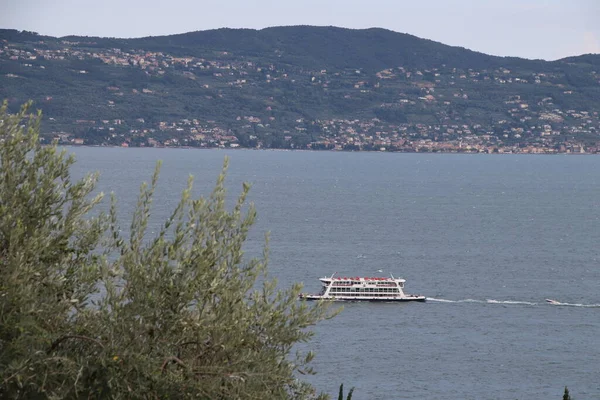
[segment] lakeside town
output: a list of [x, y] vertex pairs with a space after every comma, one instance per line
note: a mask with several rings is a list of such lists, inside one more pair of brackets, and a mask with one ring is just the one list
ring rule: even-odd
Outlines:
[[[489, 134], [473, 135], [468, 125], [451, 125], [431, 126], [419, 125], [398, 127], [399, 132], [390, 133], [378, 131], [373, 134], [363, 132], [377, 127], [377, 121], [366, 122], [341, 120], [325, 121], [325, 127], [339, 130], [334, 136], [309, 143], [304, 147], [296, 147], [292, 144], [281, 147], [267, 147], [253, 134], [248, 138], [256, 143], [249, 146], [242, 146], [237, 137], [222, 128], [210, 123], [202, 124], [197, 120], [185, 120], [175, 123], [161, 123], [158, 128], [131, 129], [123, 133], [109, 133], [109, 140], [93, 144], [103, 146], [140, 147], [188, 147], [211, 148], [273, 148], [319, 150], [358, 151], [438, 152], [501, 153], [536, 153], [541, 154], [564, 153], [598, 153], [600, 149], [599, 145], [587, 146], [576, 140], [567, 140], [558, 145], [550, 138], [544, 138], [532, 143], [508, 145]], [[44, 137], [46, 141], [56, 140], [62, 145], [90, 145], [85, 139], [70, 133], [55, 132]], [[99, 132], [114, 132], [119, 125], [123, 124], [123, 120], [109, 120], [95, 121], [83, 121], [77, 120], [77, 124], [91, 124]], [[452, 135], [462, 135], [461, 139], [439, 140], [437, 136]], [[416, 129], [416, 133], [405, 133], [410, 128]], [[291, 142], [292, 136], [285, 136], [284, 140]], [[432, 138], [426, 138], [431, 132], [437, 135]], [[553, 134], [549, 130], [544, 132], [547, 136]], [[159, 134], [164, 140], [155, 139]]]
[[[215, 52], [204, 58], [192, 56], [179, 57], [155, 51], [94, 48], [94, 43], [63, 40], [56, 43], [15, 43], [5, 39], [0, 42], [0, 58], [7, 72], [0, 77], [4, 82], [28, 80], [47, 69], [70, 60], [89, 62], [92, 68], [107, 67], [142, 71], [144, 76], [157, 77], [172, 75], [194, 84], [202, 101], [223, 103], [240, 93], [259, 94], [268, 99], [251, 113], [239, 109], [236, 115], [192, 115], [182, 118], [156, 116], [152, 121], [129, 110], [118, 118], [64, 117], [48, 113], [45, 117], [45, 141], [57, 140], [61, 144], [136, 147], [262, 148], [362, 151], [511, 153], [598, 153], [600, 149], [600, 120], [597, 108], [565, 107], [564, 98], [575, 95], [575, 90], [565, 85], [563, 74], [556, 72], [515, 72], [503, 67], [493, 69], [419, 68], [401, 66], [381, 70], [373, 74], [357, 69], [338, 70], [294, 68], [269, 62], [242, 59], [227, 52]], [[376, 117], [358, 111], [355, 118], [310, 118], [299, 115], [283, 120], [284, 86], [298, 91], [309, 90], [341, 104], [365, 104], [376, 95], [389, 100], [377, 103]], [[173, 96], [153, 80], [137, 87], [110, 82], [102, 87], [102, 103], [94, 104], [96, 115], [114, 115], [128, 100], [154, 101]], [[502, 108], [492, 113], [479, 109], [483, 87], [500, 93]], [[54, 92], [43, 93], [40, 103], [49, 105], [62, 101]], [[86, 69], [69, 69], [68, 73], [76, 79], [93, 73]], [[600, 85], [600, 74], [590, 70], [588, 79], [594, 85]]]

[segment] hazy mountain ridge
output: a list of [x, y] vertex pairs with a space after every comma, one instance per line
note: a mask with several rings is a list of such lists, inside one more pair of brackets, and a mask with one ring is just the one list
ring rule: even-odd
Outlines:
[[[0, 30], [0, 96], [11, 99], [13, 105], [28, 98], [35, 99], [49, 119], [47, 130], [62, 130], [84, 138], [87, 143], [114, 143], [104, 132], [102, 120], [121, 120], [110, 132], [118, 132], [118, 141], [128, 141], [133, 145], [165, 144], [165, 140], [177, 139], [171, 143], [196, 145], [203, 140], [183, 137], [180, 129], [194, 137], [209, 136], [216, 140], [210, 146], [224, 141], [215, 136], [230, 137], [225, 144], [237, 143], [244, 146], [281, 147], [321, 147], [364, 148], [401, 147], [419, 140], [445, 142], [460, 140], [462, 136], [491, 136], [486, 141], [497, 148], [519, 144], [558, 148], [568, 142], [576, 129], [578, 144], [595, 145], [597, 138], [600, 103], [600, 55], [584, 55], [551, 62], [492, 56], [378, 28], [359, 30], [330, 27], [293, 26], [261, 29], [222, 29], [165, 36], [125, 39], [70, 36], [57, 38], [10, 30]], [[188, 128], [183, 120], [203, 121]], [[95, 121], [84, 128], [78, 121]]]

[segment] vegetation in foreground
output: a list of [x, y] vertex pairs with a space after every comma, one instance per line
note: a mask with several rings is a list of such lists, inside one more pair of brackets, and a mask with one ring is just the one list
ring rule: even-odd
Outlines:
[[191, 198], [192, 181], [191, 177], [178, 205], [155, 237], [148, 237], [146, 230], [159, 168], [148, 185], [143, 184], [128, 236], [123, 238], [116, 216], [116, 203], [113, 198], [109, 212], [103, 213], [95, 209], [104, 195], [92, 196], [98, 178], [95, 174], [73, 182], [68, 171], [75, 160], [54, 146], [40, 146], [39, 135], [40, 114], [28, 117], [28, 104], [15, 115], [8, 115], [5, 103], [0, 112], [0, 291], [0, 399], [157, 398], [242, 399], [316, 399], [315, 389], [296, 377], [311, 372], [312, 352], [291, 354], [296, 343], [308, 341], [313, 333], [305, 328], [333, 315], [322, 303], [311, 307], [297, 301], [300, 285], [278, 292], [274, 281], [266, 280], [267, 247], [262, 258], [244, 260], [242, 246], [257, 215], [253, 206], [244, 205], [249, 188], [246, 183], [232, 211], [226, 211], [224, 181], [227, 162], [209, 198]]

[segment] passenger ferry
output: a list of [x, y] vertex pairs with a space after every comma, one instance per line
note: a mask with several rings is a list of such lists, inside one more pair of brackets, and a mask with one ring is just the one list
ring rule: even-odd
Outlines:
[[308, 294], [304, 293], [300, 294], [299, 299], [312, 300], [353, 301], [383, 301], [387, 302], [396, 301], [414, 301], [425, 302], [426, 296], [418, 295], [405, 294], [403, 290], [405, 279], [390, 277], [335, 277], [334, 273], [331, 277], [327, 277], [319, 278], [323, 286], [321, 293], [317, 294]]

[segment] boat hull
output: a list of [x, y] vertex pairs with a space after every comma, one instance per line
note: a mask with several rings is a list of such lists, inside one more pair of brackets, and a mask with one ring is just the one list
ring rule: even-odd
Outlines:
[[422, 296], [409, 296], [392, 298], [392, 297], [387, 298], [385, 297], [372, 298], [356, 297], [325, 297], [317, 295], [301, 295], [300, 298], [302, 300], [306, 300], [317, 301], [321, 300], [326, 301], [333, 301], [356, 302], [426, 302], [426, 297]]

